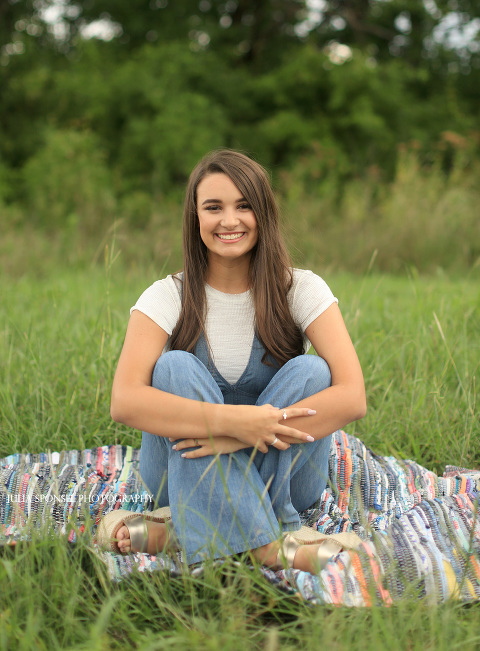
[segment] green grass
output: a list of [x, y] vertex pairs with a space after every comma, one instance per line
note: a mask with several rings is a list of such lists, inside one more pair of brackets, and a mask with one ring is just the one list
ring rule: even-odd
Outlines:
[[[91, 551], [87, 535], [73, 547], [64, 541], [35, 536], [31, 542], [0, 551], [0, 648], [11, 649], [249, 649], [456, 649], [472, 649], [480, 647], [480, 612], [477, 605], [463, 606], [452, 602], [435, 608], [411, 600], [391, 608], [354, 609], [311, 607], [275, 589], [251, 569], [227, 563], [222, 570], [211, 566], [201, 578], [185, 576], [173, 580], [161, 573], [135, 576], [117, 585], [112, 584], [103, 565]], [[323, 273], [337, 297], [364, 368], [369, 406], [367, 418], [346, 428], [377, 452], [413, 458], [441, 474], [445, 463], [480, 467], [480, 424], [476, 407], [480, 354], [480, 287], [475, 277], [393, 277], [369, 271], [363, 275]], [[128, 317], [128, 310], [145, 287], [164, 272], [147, 262], [140, 268], [127, 268], [107, 250], [105, 270], [97, 265], [67, 270], [54, 263], [37, 275], [31, 268], [19, 278], [3, 276], [0, 323], [0, 457], [12, 452], [71, 449], [119, 442], [139, 446], [139, 433], [113, 423], [109, 416], [109, 392]]]

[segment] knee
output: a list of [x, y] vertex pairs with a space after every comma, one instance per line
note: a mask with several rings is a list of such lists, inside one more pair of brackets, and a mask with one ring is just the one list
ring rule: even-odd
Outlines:
[[301, 383], [305, 388], [306, 395], [312, 395], [321, 391], [331, 386], [331, 372], [328, 363], [322, 358], [316, 355], [310, 355], [306, 354], [295, 357], [290, 360], [285, 364], [284, 368], [296, 378], [291, 381]]
[[194, 354], [181, 350], [173, 350], [162, 354], [155, 364], [152, 374], [152, 387], [169, 392], [169, 387], [173, 378], [177, 378], [179, 374], [187, 378], [194, 370], [198, 364], [202, 364]]

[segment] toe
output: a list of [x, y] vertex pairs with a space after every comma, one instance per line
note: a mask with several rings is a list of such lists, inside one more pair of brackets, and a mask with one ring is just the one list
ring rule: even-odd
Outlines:
[[124, 525], [122, 526], [121, 526], [117, 532], [116, 536], [119, 541], [123, 541], [128, 539], [129, 537], [129, 533], [128, 528]]
[[121, 553], [128, 553], [130, 549], [130, 538], [128, 529], [124, 524], [118, 531], [116, 535], [118, 547]]
[[129, 540], [118, 541], [118, 547], [122, 554], [123, 553], [128, 553], [130, 550], [130, 544]]

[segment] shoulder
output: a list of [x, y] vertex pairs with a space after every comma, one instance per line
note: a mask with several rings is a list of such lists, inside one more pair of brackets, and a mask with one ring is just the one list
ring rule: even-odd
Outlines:
[[181, 308], [181, 274], [175, 274], [156, 281], [144, 291], [130, 311], [138, 310], [145, 314], [164, 329], [169, 334], [171, 334], [180, 314]]
[[289, 303], [294, 319], [304, 331], [312, 321], [329, 307], [333, 303], [338, 301], [332, 292], [326, 281], [310, 270], [297, 269], [292, 269], [293, 277], [292, 286], [289, 293]]
[[143, 301], [150, 300], [175, 299], [177, 295], [180, 299], [181, 283], [178, 279], [177, 281], [178, 276], [168, 275], [167, 277], [156, 281], [145, 290], [141, 295], [138, 302]]
[[296, 268], [292, 268], [293, 286], [295, 286], [303, 282], [307, 282], [313, 278], [317, 278], [321, 280], [320, 276], [319, 276], [310, 270]]
[[302, 269], [294, 268], [292, 270], [292, 286], [290, 292], [294, 294], [299, 292], [301, 293], [313, 291], [317, 294], [318, 293], [326, 294], [331, 293], [330, 288], [323, 278], [311, 271]]

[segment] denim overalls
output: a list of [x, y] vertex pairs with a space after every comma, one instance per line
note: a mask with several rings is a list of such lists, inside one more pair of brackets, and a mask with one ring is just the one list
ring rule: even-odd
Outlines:
[[[281, 532], [300, 529], [299, 512], [311, 506], [320, 496], [326, 486], [331, 436], [309, 443], [291, 445], [288, 450], [281, 451], [271, 446], [265, 455], [251, 448], [232, 453], [193, 459], [182, 458], [180, 451], [172, 450], [173, 444], [167, 438], [143, 432], [140, 459], [140, 473], [143, 481], [159, 507], [170, 505], [174, 529], [184, 552], [187, 563], [194, 563], [205, 559], [223, 557], [262, 546], [278, 538]], [[152, 376], [152, 386], [160, 390], [187, 398], [213, 403], [260, 405], [269, 404], [279, 408], [287, 407], [330, 386], [331, 378], [329, 367], [322, 358], [312, 355], [301, 355], [292, 359], [279, 369], [262, 363], [264, 349], [255, 335], [249, 361], [243, 374], [234, 385], [229, 384], [220, 374], [210, 358], [205, 340], [202, 336], [193, 354], [177, 350], [164, 353], [156, 363]]]

